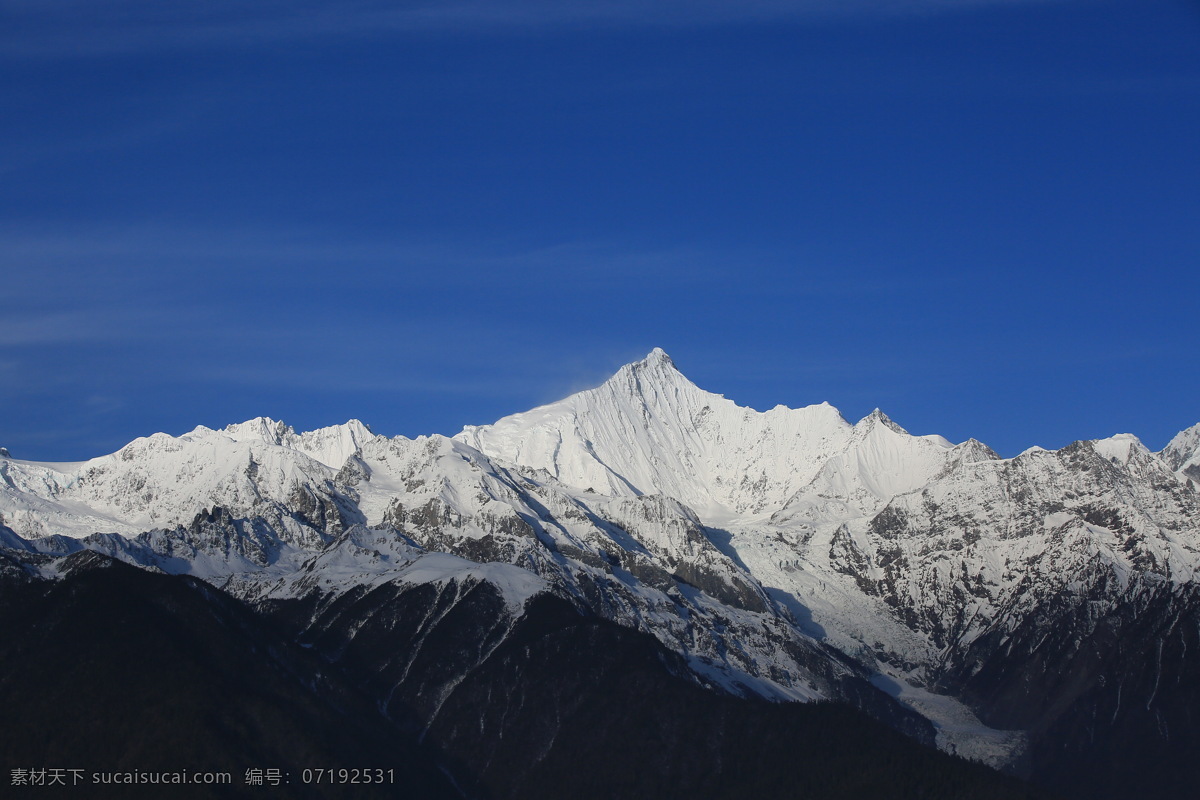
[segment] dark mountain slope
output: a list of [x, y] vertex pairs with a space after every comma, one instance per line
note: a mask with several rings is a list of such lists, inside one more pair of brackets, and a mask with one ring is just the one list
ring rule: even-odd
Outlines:
[[1120, 605], [1079, 598], [1053, 598], [1036, 618], [1029, 619], [964, 682], [966, 696], [981, 709], [988, 724], [1029, 729], [1032, 743], [1028, 772], [1035, 781], [1072, 797], [1117, 799], [1139, 795], [1168, 798], [1194, 797], [1200, 780], [1200, 714], [1200, 592], [1194, 583], [1178, 587], [1161, 582], [1127, 593], [1128, 599]]
[[[434, 762], [445, 765], [469, 796], [484, 798], [628, 797], [961, 798], [1022, 798], [1039, 796], [1014, 780], [924, 747], [846, 706], [756, 703], [702, 689], [688, 675], [682, 660], [651, 637], [580, 612], [559, 597], [538, 596], [517, 619], [504, 623], [501, 594], [487, 582], [411, 587], [390, 586], [344, 601], [294, 643], [297, 623], [315, 609], [293, 600], [264, 616], [197, 580], [147, 573], [87, 552], [60, 561], [66, 577], [57, 582], [8, 580], [0, 597], [0, 657], [7, 668], [0, 682], [0, 742], [6, 769], [43, 767], [94, 770], [219, 770], [233, 773], [233, 787], [76, 787], [80, 797], [440, 797], [455, 793]], [[298, 782], [304, 766], [395, 768], [397, 786], [307, 787]], [[245, 769], [282, 768], [292, 783], [276, 788], [244, 786]], [[414, 726], [426, 727], [425, 744], [416, 744]], [[394, 722], [377, 713], [385, 706]]]
[[[237, 601], [198, 581], [149, 573], [86, 551], [63, 560], [69, 576], [56, 583], [37, 581], [7, 588], [0, 597], [0, 746], [6, 774], [15, 768], [78, 768], [90, 771], [161, 770], [209, 770], [233, 772], [233, 791], [204, 787], [170, 787], [171, 797], [260, 796], [265, 788], [244, 786], [245, 770], [277, 768], [290, 772], [290, 786], [270, 789], [273, 798], [335, 796], [329, 787], [302, 787], [300, 769], [307, 767], [395, 768], [398, 781], [422, 797], [456, 796], [425, 750], [381, 717], [370, 701], [314, 656], [281, 637], [276, 629]], [[395, 787], [357, 787], [361, 797], [399, 797]], [[89, 795], [128, 796], [128, 787], [87, 787]], [[142, 787], [148, 797], [162, 788]]]
[[363, 675], [396, 717], [416, 709], [427, 727], [426, 739], [466, 768], [456, 779], [472, 795], [495, 798], [616, 797], [695, 798], [878, 798], [1020, 798], [1041, 796], [1016, 780], [924, 747], [847, 705], [754, 702], [699, 687], [682, 659], [652, 638], [576, 609], [570, 602], [547, 594], [534, 598], [517, 620], [508, 619], [500, 593], [485, 581], [413, 587], [383, 586], [321, 606], [313, 599], [273, 604], [271, 614], [307, 629], [297, 635], [352, 673]]

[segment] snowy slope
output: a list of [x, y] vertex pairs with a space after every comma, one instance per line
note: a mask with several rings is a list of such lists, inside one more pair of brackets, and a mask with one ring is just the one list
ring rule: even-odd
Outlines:
[[[179, 438], [160, 433], [134, 441], [112, 454], [83, 462], [60, 464], [0, 459], [0, 514], [16, 532], [28, 538], [53, 534], [84, 536], [100, 531], [132, 535], [155, 528], [187, 524], [199, 514], [219, 506], [239, 517], [267, 517], [275, 520], [284, 536], [316, 541], [325, 533], [335, 532], [341, 525], [332, 506], [331, 485], [339, 467], [373, 435], [359, 421], [298, 435], [282, 423], [261, 418], [216, 431], [201, 426]], [[298, 509], [310, 514], [307, 523], [295, 517]]]
[[1200, 484], [1200, 422], [1176, 435], [1161, 452], [1160, 455], [1170, 468]]
[[257, 441], [279, 446], [302, 453], [331, 469], [337, 470], [366, 443], [376, 438], [367, 425], [356, 419], [350, 420], [346, 423], [297, 434], [293, 428], [280, 421], [276, 421], [266, 417], [261, 417], [242, 423], [228, 426], [220, 431], [212, 431], [202, 426], [185, 435], [184, 439], [201, 440], [214, 435], [238, 442]]
[[505, 418], [490, 426], [469, 426], [455, 437], [496, 458], [548, 472], [567, 485], [616, 496], [659, 493], [674, 497], [704, 515], [734, 512], [741, 514], [773, 510], [816, 476], [826, 459], [846, 448], [855, 431], [832, 406], [824, 403], [795, 410], [779, 406], [765, 413], [742, 407], [719, 395], [701, 390], [685, 378], [661, 349], [655, 349], [642, 361], [625, 366], [600, 387], [571, 396], [565, 400]]

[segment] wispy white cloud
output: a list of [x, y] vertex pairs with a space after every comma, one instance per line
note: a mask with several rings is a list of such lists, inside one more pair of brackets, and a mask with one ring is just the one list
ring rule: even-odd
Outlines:
[[[0, 245], [9, 271], [0, 287], [0, 302], [16, 310], [0, 318], [0, 355], [13, 392], [26, 394], [44, 389], [45, 352], [59, 353], [55, 371], [63, 381], [89, 385], [100, 358], [108, 368], [129, 373], [134, 382], [217, 383], [284, 390], [440, 395], [516, 395], [527, 390], [548, 347], [535, 353], [519, 346], [528, 336], [527, 320], [499, 304], [493, 314], [466, 313], [450, 301], [434, 300], [495, 279], [538, 286], [540, 291], [569, 291], [571, 286], [543, 287], [548, 280], [599, 282], [639, 278], [646, 284], [679, 282], [696, 261], [687, 252], [668, 249], [639, 251], [595, 244], [513, 247], [493, 253], [481, 246], [355, 240], [294, 232], [263, 232], [145, 226], [122, 229], [49, 227], [38, 230], [0, 230]], [[495, 341], [515, 343], [497, 365]], [[444, 364], [457, 364], [465, 378], [446, 377]], [[703, 281], [703, 269], [689, 279]]]
[[296, 285], [329, 281], [329, 273], [307, 268], [326, 266], [337, 269], [337, 284], [344, 288], [379, 288], [381, 284], [416, 289], [450, 283], [457, 277], [504, 274], [519, 280], [567, 280], [575, 286], [612, 285], [614, 281], [635, 278], [643, 285], [696, 286], [743, 269], [764, 257], [763, 251], [718, 251], [693, 245], [643, 245], [600, 240], [533, 243], [486, 241], [450, 243], [402, 237], [372, 240], [331, 231], [271, 230], [134, 225], [121, 227], [56, 226], [0, 229], [0, 252], [4, 252], [10, 274], [0, 285], [0, 299], [28, 302], [44, 296], [59, 304], [74, 295], [93, 300], [100, 293], [145, 295], [165, 281], [176, 287], [179, 274], [191, 271], [205, 275], [205, 285], [216, 286], [229, 277], [245, 288], [261, 283]]
[[457, 398], [485, 396], [519, 396], [528, 392], [529, 382], [527, 375], [492, 372], [475, 372], [469, 379], [453, 380], [429, 374], [428, 365], [420, 365], [404, 371], [371, 372], [356, 368], [349, 370], [335, 362], [324, 364], [315, 363], [310, 359], [303, 369], [284, 364], [209, 364], [192, 374], [197, 382], [323, 394], [413, 396], [449, 396]]
[[347, 287], [378, 287], [382, 282], [417, 287], [448, 283], [462, 275], [507, 275], [517, 280], [568, 278], [576, 286], [605, 285], [636, 277], [639, 285], [685, 287], [754, 272], [764, 266], [819, 264], [823, 269], [787, 288], [790, 293], [818, 294], [886, 291], [904, 283], [901, 278], [871, 279], [843, 274], [856, 265], [824, 263], [826, 256], [757, 245], [719, 247], [712, 244], [626, 241], [601, 238], [574, 240], [528, 241], [485, 239], [452, 242], [403, 233], [387, 238], [370, 238], [337, 230], [155, 224], [109, 225], [0, 226], [0, 249], [10, 272], [0, 284], [0, 299], [30, 298], [50, 291], [57, 300], [80, 291], [91, 297], [104, 286], [146, 290], [154, 285], [154, 275], [171, 276], [171, 271], [202, 270], [213, 286], [228, 273], [237, 276], [239, 285], [254, 284], [257, 280], [294, 285], [305, 281], [326, 282], [330, 274], [314, 270], [280, 273], [281, 268], [337, 266], [337, 284]]
[[740, 0], [461, 0], [455, 2], [360, 0], [354, 2], [261, 0], [252, 4], [222, 0], [178, 0], [169, 4], [151, 0], [9, 0], [2, 5], [8, 22], [0, 36], [0, 54], [8, 57], [92, 55], [209, 46], [241, 47], [285, 40], [387, 35], [398, 32], [513, 31], [581, 27], [691, 27], [742, 22], [805, 21], [954, 12], [983, 7], [1088, 1], [1084, 0]]
[[17, 313], [7, 314], [0, 322], [0, 348], [9, 349], [34, 345], [90, 341], [106, 336], [112, 331], [99, 316], [91, 313], [73, 313], [55, 312], [43, 314]]
[[[212, 104], [207, 98], [191, 96], [183, 100], [173, 99], [161, 108], [138, 114], [114, 124], [105, 116], [91, 120], [74, 130], [48, 131], [37, 139], [27, 138], [6, 142], [0, 155], [0, 174], [38, 166], [66, 158], [140, 146], [166, 136], [180, 132], [205, 119]], [[3, 34], [0, 34], [0, 48], [3, 48]]]

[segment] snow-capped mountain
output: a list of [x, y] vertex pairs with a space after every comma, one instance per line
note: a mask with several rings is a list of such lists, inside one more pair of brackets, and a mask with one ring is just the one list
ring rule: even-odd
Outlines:
[[[550, 596], [652, 637], [685, 660], [693, 681], [719, 690], [777, 700], [845, 700], [915, 737], [996, 765], [1054, 772], [1055, 735], [1116, 746], [1152, 727], [1169, 741], [1200, 742], [1187, 676], [1197, 667], [1200, 557], [1200, 424], [1183, 431], [1159, 454], [1126, 435], [1003, 459], [980, 442], [911, 435], [879, 410], [852, 424], [828, 403], [758, 412], [696, 387], [657, 349], [595, 389], [449, 437], [379, 437], [357, 420], [304, 434], [264, 417], [216, 431], [201, 427], [179, 437], [156, 434], [86, 463], [46, 464], [0, 457], [0, 546], [5, 574], [53, 580], [64, 557], [87, 548], [154, 571], [194, 575], [260, 608], [301, 601], [316, 628], [333, 624], [327, 610], [388, 587], [491, 585], [504, 600], [509, 631], [535, 596]], [[1125, 644], [1113, 630], [1163, 631]], [[1087, 726], [1101, 712], [1112, 716], [1102, 735]], [[1159, 686], [1172, 668], [1180, 673], [1174, 686]], [[1111, 670], [1134, 674], [1126, 685]]]
[[[78, 463], [37, 463], [7, 459], [0, 461], [0, 478], [5, 484], [1, 510], [9, 526], [25, 537], [53, 535], [83, 536], [100, 531], [132, 535], [156, 528], [185, 524], [201, 512], [219, 506], [240, 517], [270, 519], [280, 537], [315, 544], [321, 540], [306, 522], [316, 522], [320, 532], [338, 527], [329, 487], [340, 466], [374, 436], [358, 421], [298, 435], [283, 423], [263, 417], [215, 431], [202, 426], [179, 437], [157, 434], [134, 441], [112, 454]], [[316, 515], [303, 521], [297, 519], [296, 510]]]
[[455, 438], [503, 461], [546, 471], [565, 484], [617, 497], [658, 493], [674, 497], [705, 516], [758, 513], [776, 509], [814, 478], [829, 458], [843, 451], [856, 432], [828, 403], [793, 410], [781, 406], [764, 413], [741, 407], [724, 397], [701, 390], [685, 378], [662, 349], [655, 349], [645, 360], [625, 366], [600, 387], [573, 395], [565, 400], [505, 418], [490, 426], [468, 426]]
[[1173, 470], [1186, 476], [1195, 482], [1200, 483], [1200, 422], [1176, 435], [1160, 454], [1163, 459]]

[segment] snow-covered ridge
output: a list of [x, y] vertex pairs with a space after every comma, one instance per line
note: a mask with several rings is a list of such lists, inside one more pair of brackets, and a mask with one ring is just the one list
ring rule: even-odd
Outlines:
[[243, 516], [266, 515], [273, 506], [276, 517], [300, 495], [326, 486], [349, 457], [375, 436], [357, 419], [341, 425], [299, 434], [284, 424], [262, 417], [217, 431], [201, 426], [177, 438], [161, 433], [137, 439], [112, 454], [76, 463], [48, 463], [0, 459], [0, 514], [19, 535], [35, 537], [56, 534], [84, 536], [101, 531], [132, 535], [154, 528], [186, 524], [198, 514], [219, 505]]
[[1161, 452], [1160, 455], [1172, 469], [1200, 484], [1200, 422], [1176, 435]]
[[[612, 495], [661, 493], [677, 498], [708, 517], [773, 512], [816, 479], [831, 458], [855, 449], [841, 472], [859, 475], [845, 478], [873, 496], [884, 497], [917, 485], [940, 467], [941, 458], [933, 454], [951, 447], [942, 437], [911, 437], [878, 411], [853, 426], [828, 402], [796, 409], [780, 405], [764, 413], [738, 405], [722, 396], [701, 390], [680, 373], [666, 353], [657, 348], [643, 360], [625, 366], [601, 386], [485, 426], [468, 426], [455, 437], [494, 457], [534, 469], [544, 469], [566, 484]], [[931, 455], [918, 465], [903, 450], [911, 447]]]
[[337, 469], [367, 442], [374, 439], [375, 435], [366, 424], [356, 419], [351, 419], [346, 423], [297, 434], [292, 427], [268, 417], [259, 417], [242, 423], [230, 425], [219, 431], [214, 431], [201, 425], [182, 438], [198, 440], [213, 436], [222, 436], [236, 442], [259, 441], [299, 451], [330, 468]]

